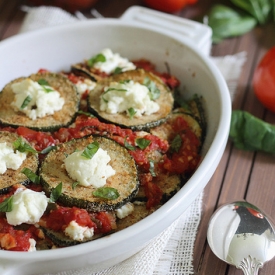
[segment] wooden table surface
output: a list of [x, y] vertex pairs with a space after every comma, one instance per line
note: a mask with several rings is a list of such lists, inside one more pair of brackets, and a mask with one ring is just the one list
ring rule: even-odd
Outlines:
[[[241, 199], [245, 199], [261, 208], [275, 220], [275, 202], [274, 198], [275, 180], [275, 157], [267, 154], [243, 151], [235, 149], [229, 141], [221, 161], [215, 173], [210, 181], [204, 191], [203, 208], [202, 217], [198, 232], [194, 250], [194, 266], [195, 274], [216, 275], [222, 274], [225, 275], [241, 275], [241, 271], [220, 261], [211, 251], [206, 241], [207, 225], [210, 217], [215, 209], [226, 202]], [[217, 45], [213, 45], [211, 55], [216, 56], [230, 55], [244, 51], [247, 53], [247, 60], [243, 68], [238, 84], [232, 107], [234, 109], [242, 109], [248, 111], [258, 117], [275, 124], [275, 115], [264, 109], [254, 96], [252, 85], [252, 78], [255, 67], [265, 52], [270, 48], [275, 45], [275, 23], [261, 27], [257, 27], [252, 31], [240, 37], [227, 39]], [[26, 0], [0, 0], [0, 41], [17, 33], [22, 23], [25, 13], [20, 9], [21, 5], [28, 4]], [[100, 0], [94, 7], [105, 17], [118, 17], [129, 7], [133, 5], [142, 5], [142, 0]], [[205, 14], [213, 4], [223, 2], [228, 5], [230, 1], [199, 0], [197, 4], [186, 8], [174, 15], [192, 19]], [[275, 259], [269, 262], [260, 270], [260, 274], [271, 275], [275, 274]]]

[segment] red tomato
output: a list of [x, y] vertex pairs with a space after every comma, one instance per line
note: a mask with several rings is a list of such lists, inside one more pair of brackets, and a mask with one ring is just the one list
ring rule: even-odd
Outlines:
[[165, 12], [172, 13], [180, 10], [186, 6], [187, 5], [191, 4], [195, 4], [198, 0], [144, 0], [144, 2], [148, 7]]
[[259, 100], [266, 108], [275, 113], [275, 46], [274, 46], [266, 53], [256, 68], [254, 73], [253, 80], [253, 85], [254, 91], [256, 96]]

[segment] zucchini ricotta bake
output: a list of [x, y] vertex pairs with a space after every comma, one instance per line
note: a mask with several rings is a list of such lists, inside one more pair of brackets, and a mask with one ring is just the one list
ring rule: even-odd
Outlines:
[[14, 251], [30, 251], [50, 249], [75, 245], [93, 240], [129, 227], [154, 212], [179, 191], [200, 163], [200, 152], [207, 128], [206, 121], [203, 110], [203, 98], [196, 96], [184, 102], [179, 97], [180, 81], [168, 72], [158, 72], [153, 64], [148, 60], [143, 59], [131, 61], [110, 49], [104, 49], [89, 59], [73, 64], [68, 72], [51, 72], [43, 69], [28, 76], [22, 76], [6, 84], [0, 95], [0, 249]]

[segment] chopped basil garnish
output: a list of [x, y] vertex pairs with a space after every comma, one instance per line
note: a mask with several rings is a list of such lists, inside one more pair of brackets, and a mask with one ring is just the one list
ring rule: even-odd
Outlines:
[[41, 151], [40, 150], [40, 154], [46, 154], [55, 149], [57, 147], [55, 146], [49, 146], [47, 147]]
[[97, 197], [109, 200], [114, 200], [118, 198], [120, 196], [117, 190], [117, 189], [110, 187], [101, 187], [97, 189], [92, 193], [95, 197]]
[[54, 202], [58, 200], [58, 199], [62, 193], [62, 185], [63, 185], [61, 181], [56, 187], [52, 189], [52, 191], [50, 195], [50, 202]]
[[132, 118], [133, 120], [134, 115], [136, 114], [136, 110], [134, 108], [130, 107], [128, 110], [128, 112], [131, 120]]
[[182, 144], [182, 140], [180, 135], [178, 133], [172, 141], [170, 145], [170, 148], [169, 149], [171, 153], [178, 152]]
[[41, 85], [45, 86], [49, 86], [49, 84], [47, 80], [43, 79], [39, 79], [37, 82]]
[[33, 172], [33, 171], [28, 168], [22, 168], [24, 169], [20, 172], [27, 176], [27, 178], [31, 180], [32, 182], [36, 184], [40, 184], [40, 177]]
[[120, 67], [116, 67], [114, 71], [113, 70], [113, 74], [118, 74], [122, 72], [123, 70], [124, 69]]
[[124, 140], [124, 145], [126, 149], [133, 151], [135, 151], [136, 148], [127, 142], [126, 137]]
[[96, 117], [94, 115], [88, 112], [85, 112], [80, 110], [76, 113], [82, 115], [85, 115], [89, 117]]
[[23, 109], [28, 106], [28, 105], [32, 99], [32, 97], [28, 95], [24, 100], [20, 108], [21, 109]]
[[160, 91], [157, 87], [155, 83], [156, 82], [151, 81], [149, 77], [146, 77], [143, 82], [143, 83], [149, 90], [150, 99], [153, 100], [154, 100], [158, 99], [160, 95]]
[[156, 177], [155, 168], [154, 161], [153, 160], [149, 160], [149, 166], [150, 164], [149, 170], [152, 176], [155, 177]]
[[93, 67], [95, 63], [102, 62], [106, 62], [106, 57], [102, 54], [101, 53], [97, 54], [96, 56], [94, 56], [87, 61], [88, 66]]
[[138, 147], [143, 150], [149, 145], [150, 145], [151, 141], [147, 139], [143, 138], [137, 138], [139, 139], [135, 139], [137, 140], [135, 141]]
[[23, 141], [21, 137], [19, 137], [15, 142], [14, 140], [13, 145], [14, 149], [19, 151], [20, 152], [24, 152], [37, 153], [37, 151], [28, 144]]
[[11, 197], [5, 199], [0, 205], [0, 212], [11, 212], [13, 209], [13, 196], [9, 196]]
[[96, 140], [95, 142], [91, 143], [86, 147], [81, 155], [82, 156], [88, 159], [93, 159], [91, 158], [95, 155], [99, 148], [99, 144]]
[[72, 185], [72, 189], [74, 190], [79, 183], [80, 182], [74, 182]]

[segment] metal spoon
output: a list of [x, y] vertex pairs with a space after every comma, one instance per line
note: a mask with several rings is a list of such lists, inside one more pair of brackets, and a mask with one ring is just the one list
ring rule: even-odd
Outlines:
[[275, 235], [274, 226], [266, 215], [255, 206], [245, 201], [237, 201], [223, 206], [217, 209], [211, 218], [209, 223], [207, 235], [208, 242], [210, 247], [216, 256], [227, 263], [233, 265], [242, 270], [245, 275], [258, 275], [259, 268], [263, 267], [264, 263], [272, 259], [275, 255]]

